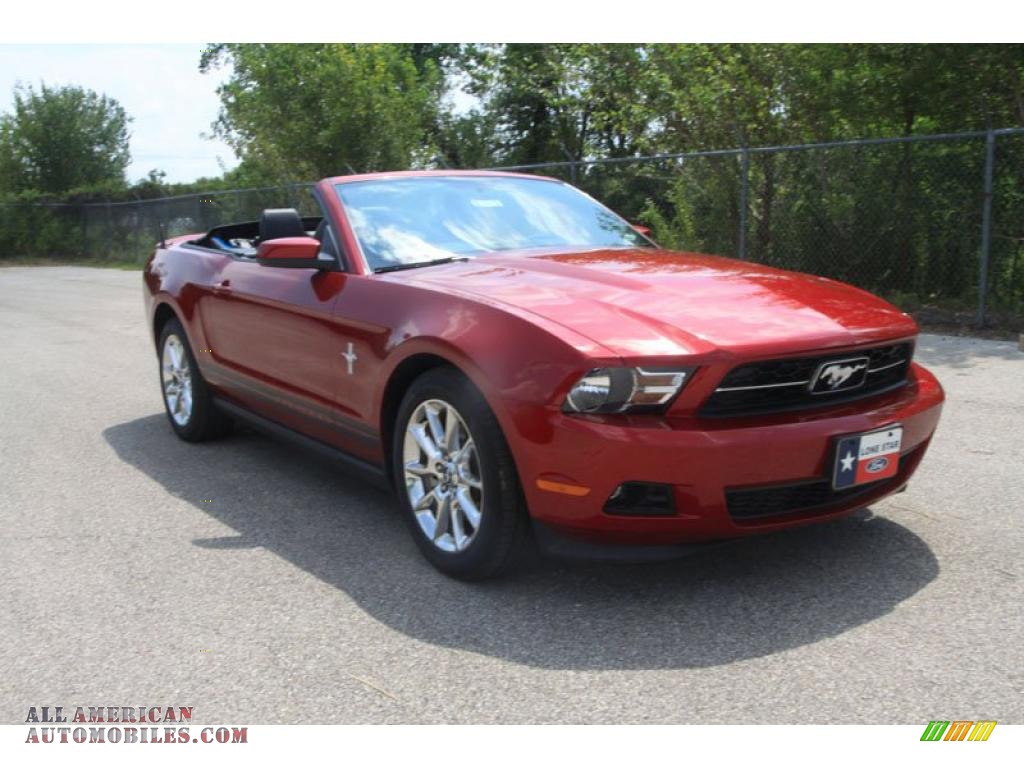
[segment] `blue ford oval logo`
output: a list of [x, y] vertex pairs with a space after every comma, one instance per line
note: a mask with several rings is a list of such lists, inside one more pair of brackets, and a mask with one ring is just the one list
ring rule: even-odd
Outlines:
[[869, 473], [877, 473], [882, 471], [889, 465], [889, 460], [884, 457], [879, 457], [869, 462], [865, 469]]

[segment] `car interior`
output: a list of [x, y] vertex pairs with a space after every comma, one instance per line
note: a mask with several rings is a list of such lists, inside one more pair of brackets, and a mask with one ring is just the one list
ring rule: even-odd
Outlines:
[[335, 248], [329, 240], [325, 220], [321, 217], [301, 217], [295, 209], [285, 208], [283, 209], [267, 209], [262, 212], [259, 221], [228, 224], [215, 227], [201, 238], [189, 242], [193, 245], [225, 252], [239, 258], [256, 260], [258, 245], [265, 241], [278, 238], [311, 236], [320, 241], [325, 252], [335, 256]]

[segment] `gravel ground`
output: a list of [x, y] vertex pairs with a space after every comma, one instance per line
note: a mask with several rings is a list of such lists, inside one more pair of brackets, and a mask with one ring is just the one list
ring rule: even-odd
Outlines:
[[421, 559], [389, 498], [288, 445], [246, 431], [216, 444], [187, 445], [174, 438], [162, 412], [154, 353], [143, 319], [140, 273], [73, 267], [0, 269], [0, 649], [0, 722], [21, 723], [32, 705], [193, 705], [197, 723], [533, 722], [686, 723], [925, 723], [934, 717], [1024, 723], [1024, 532], [1020, 523], [1024, 505], [1024, 356], [1013, 343], [926, 335], [917, 354], [942, 380], [950, 399], [931, 451], [908, 491], [844, 521], [735, 543], [676, 562], [642, 566], [572, 565], [535, 562], [511, 579], [480, 585], [462, 585], [438, 575]]

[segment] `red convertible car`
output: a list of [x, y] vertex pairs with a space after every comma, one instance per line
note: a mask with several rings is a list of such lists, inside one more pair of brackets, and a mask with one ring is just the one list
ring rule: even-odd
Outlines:
[[928, 448], [944, 398], [935, 376], [912, 361], [917, 327], [908, 315], [864, 291], [826, 279], [724, 258], [662, 250], [636, 227], [568, 184], [531, 175], [445, 171], [377, 174], [324, 179], [313, 190], [323, 217], [302, 218], [292, 209], [265, 210], [259, 222], [228, 225], [161, 243], [144, 268], [145, 295], [169, 423], [182, 439], [198, 442], [224, 434], [236, 418], [328, 452], [365, 477], [394, 488], [422, 553], [440, 570], [465, 580], [489, 577], [507, 566], [528, 540], [562, 554], [659, 556], [698, 544], [837, 518], [903, 489]]

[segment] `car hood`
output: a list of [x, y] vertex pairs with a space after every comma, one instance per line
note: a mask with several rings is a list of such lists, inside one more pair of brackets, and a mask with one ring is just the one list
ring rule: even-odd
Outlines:
[[625, 358], [711, 353], [721, 350], [743, 354], [774, 354], [839, 347], [912, 336], [918, 331], [911, 317], [869, 293], [829, 279], [781, 270], [727, 258], [646, 248], [551, 252], [504, 253], [415, 271], [415, 281], [452, 293], [459, 293], [538, 315], [595, 341], [613, 355]]

